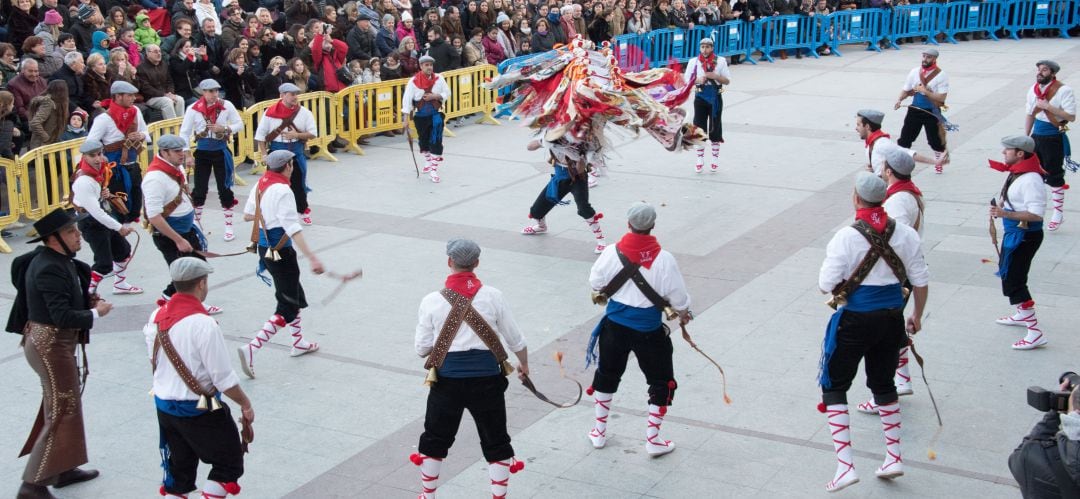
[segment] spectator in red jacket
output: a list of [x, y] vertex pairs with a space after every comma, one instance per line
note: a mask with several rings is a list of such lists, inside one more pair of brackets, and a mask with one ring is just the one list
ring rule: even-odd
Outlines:
[[345, 61], [349, 45], [340, 40], [333, 40], [324, 33], [324, 23], [315, 25], [315, 32], [311, 46], [312, 58], [316, 72], [322, 76], [325, 91], [337, 92], [347, 87], [352, 82], [340, 82], [336, 74], [338, 68], [342, 67]]

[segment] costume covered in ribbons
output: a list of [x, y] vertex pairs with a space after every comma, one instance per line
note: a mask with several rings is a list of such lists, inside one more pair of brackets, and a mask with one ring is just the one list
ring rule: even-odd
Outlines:
[[[199, 460], [212, 465], [203, 492], [210, 492], [209, 487], [221, 487], [231, 494], [240, 492], [236, 482], [244, 472], [243, 455], [239, 433], [228, 404], [214, 403], [204, 408], [199, 407], [199, 397], [208, 394], [220, 401], [222, 392], [237, 386], [239, 381], [229, 362], [229, 355], [219, 326], [195, 296], [177, 292], [171, 299], [153, 312], [143, 330], [153, 368], [153, 390], [159, 428], [159, 443], [163, 470], [162, 491], [174, 495], [184, 495], [196, 489], [196, 476]], [[169, 356], [158, 333], [167, 340], [185, 367], [176, 368]], [[184, 379], [188, 374], [198, 386], [200, 393], [193, 392]]]

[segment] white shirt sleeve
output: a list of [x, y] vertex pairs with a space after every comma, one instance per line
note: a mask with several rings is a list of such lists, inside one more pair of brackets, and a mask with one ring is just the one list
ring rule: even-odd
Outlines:
[[242, 119], [235, 107], [230, 101], [224, 101], [226, 109], [225, 113], [226, 125], [234, 134], [240, 133], [243, 130], [244, 126]]
[[100, 203], [101, 187], [96, 181], [88, 176], [83, 175], [78, 177], [72, 185], [73, 203], [77, 206], [87, 211], [92, 218], [110, 230], [119, 231], [123, 225], [103, 210]]
[[1025, 112], [1027, 115], [1031, 115], [1035, 108], [1035, 104], [1037, 100], [1037, 98], [1032, 88], [1028, 89], [1026, 99]]
[[151, 137], [146, 123], [144, 119], [141, 111], [136, 108], [137, 126], [137, 131], [144, 134], [144, 141], [147, 145], [151, 143]]
[[914, 286], [918, 287], [927, 286], [929, 281], [929, 274], [922, 250], [920, 238], [913, 228], [897, 223], [890, 244], [904, 263], [908, 281]]
[[497, 315], [494, 327], [498, 332], [509, 350], [516, 353], [526, 348], [526, 342], [512, 314], [511, 310], [502, 293], [492, 288], [496, 292], [495, 301], [497, 309]]
[[300, 113], [298, 113], [297, 122], [295, 128], [300, 131], [312, 134], [314, 136], [318, 136], [318, 128], [313, 114], [305, 108], [302, 108]]
[[202, 330], [201, 341], [198, 347], [198, 353], [214, 387], [221, 392], [239, 385], [239, 379], [231, 365], [229, 350], [224, 341], [220, 327], [215, 320], [208, 316], [199, 316], [197, 319]]
[[845, 271], [846, 265], [845, 257], [847, 256], [846, 239], [843, 234], [845, 230], [854, 230], [846, 227], [836, 233], [827, 245], [825, 258], [819, 273], [819, 289], [826, 293], [831, 292], [837, 284], [846, 279]]
[[[244, 215], [254, 215], [256, 210], [256, 198], [258, 186], [256, 181], [256, 185], [252, 187], [247, 197], [246, 203], [243, 211]], [[257, 221], [254, 223], [258, 223]]]
[[730, 80], [732, 79], [730, 68], [725, 57], [717, 57], [717, 67], [715, 72], [720, 75]]
[[147, 218], [152, 218], [162, 214], [164, 209], [164, 205], [168, 202], [165, 198], [165, 187], [157, 177], [164, 174], [157, 172], [148, 172], [144, 178], [142, 183], [142, 187], [144, 199], [144, 205]]
[[106, 125], [107, 120], [101, 119], [103, 120], [94, 120], [87, 135], [87, 140], [96, 140], [105, 145]]
[[189, 108], [185, 113], [178, 135], [183, 139], [185, 152], [190, 151], [191, 137], [197, 122], [199, 113], [191, 108]]
[[1076, 116], [1077, 110], [1075, 95], [1071, 87], [1063, 85], [1056, 94], [1055, 97], [1060, 97], [1060, 102], [1059, 106], [1065, 113]]
[[662, 250], [658, 263], [662, 263], [664, 266], [660, 275], [663, 279], [663, 286], [664, 290], [662, 296], [667, 299], [674, 310], [687, 310], [690, 305], [690, 299], [685, 282], [674, 256], [665, 250]]
[[406, 115], [413, 111], [413, 100], [419, 100], [417, 96], [420, 92], [419, 88], [415, 85], [412, 79], [410, 79], [406, 86], [402, 96], [402, 113]]
[[443, 299], [435, 293], [431, 293], [422, 300], [418, 313], [418, 322], [415, 329], [414, 346], [417, 353], [420, 357], [425, 357], [430, 354], [434, 344], [436, 331], [432, 314], [433, 307], [429, 302], [434, 298]]
[[695, 56], [688, 61], [685, 71], [684, 69], [683, 80], [688, 85], [696, 85], [696, 77], [701, 75], [696, 73], [700, 73], [700, 63]]
[[902, 87], [902, 90], [907, 91], [911, 91], [920, 83], [919, 74], [920, 68], [916, 67], [910, 71]]
[[445, 79], [440, 75], [436, 83], [433, 88], [433, 92], [441, 96], [442, 100], [444, 103], [449, 100], [450, 96], [450, 89]]
[[259, 121], [255, 135], [255, 140], [262, 142], [266, 140], [266, 136], [271, 132], [272, 128], [270, 125], [270, 119], [264, 114]]

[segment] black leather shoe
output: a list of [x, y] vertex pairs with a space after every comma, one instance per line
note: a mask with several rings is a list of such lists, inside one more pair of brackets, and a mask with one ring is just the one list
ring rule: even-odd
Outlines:
[[24, 482], [19, 489], [17, 494], [16, 499], [55, 499], [55, 496], [51, 494], [47, 487]]
[[96, 470], [84, 470], [77, 468], [62, 473], [58, 476], [57, 483], [53, 486], [56, 488], [61, 488], [70, 485], [91, 480], [99, 476], [99, 472]]

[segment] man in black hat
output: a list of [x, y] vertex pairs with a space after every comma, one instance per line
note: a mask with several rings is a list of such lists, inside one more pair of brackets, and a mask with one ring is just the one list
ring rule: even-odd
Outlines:
[[1056, 231], [1063, 221], [1064, 193], [1069, 188], [1064, 179], [1064, 165], [1067, 161], [1072, 168], [1076, 164], [1067, 156], [1070, 148], [1066, 133], [1068, 123], [1076, 120], [1077, 111], [1075, 98], [1072, 88], [1056, 79], [1056, 75], [1061, 68], [1055, 61], [1043, 60], [1036, 63], [1037, 71], [1036, 78], [1037, 82], [1027, 94], [1026, 119], [1025, 132], [1034, 139], [1036, 154], [1042, 167], [1046, 170], [1045, 182], [1050, 188], [1054, 211], [1046, 227], [1047, 231]]
[[43, 242], [42, 246], [15, 259], [12, 264], [13, 283], [18, 293], [7, 324], [7, 331], [25, 335], [22, 342], [27, 360], [42, 382], [43, 396], [37, 419], [20, 455], [30, 455], [23, 477], [23, 483], [17, 494], [17, 498], [53, 498], [47, 486], [62, 487], [98, 477], [98, 471], [77, 468], [88, 461], [81, 409], [81, 381], [76, 360], [76, 346], [88, 343], [90, 330], [97, 319], [108, 314], [113, 305], [88, 292], [90, 281], [90, 266], [73, 258], [81, 246], [81, 233], [76, 225], [78, 219], [68, 212], [58, 208], [35, 223], [34, 228], [40, 236], [28, 242]]

